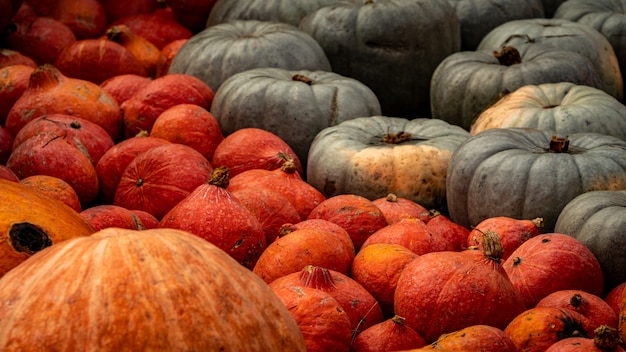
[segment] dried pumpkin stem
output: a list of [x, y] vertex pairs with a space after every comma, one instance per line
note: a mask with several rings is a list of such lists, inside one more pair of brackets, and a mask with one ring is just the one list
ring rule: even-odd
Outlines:
[[407, 132], [401, 131], [402, 132], [387, 134], [382, 138], [382, 142], [388, 144], [399, 144], [407, 141], [411, 139], [411, 134]]
[[512, 46], [507, 46], [502, 47], [501, 51], [494, 51], [493, 53], [494, 57], [498, 60], [501, 65], [507, 66], [511, 66], [522, 62], [520, 54], [518, 50]]
[[502, 244], [499, 236], [495, 231], [488, 230], [482, 233], [482, 242], [483, 252], [484, 256], [496, 262], [500, 262], [503, 256], [504, 252]]
[[309, 85], [312, 85], [314, 81], [310, 78], [306, 76], [299, 74], [295, 74], [292, 78], [293, 81], [299, 81], [305, 83]]
[[552, 137], [549, 144], [549, 151], [552, 152], [561, 153], [565, 153], [568, 151], [569, 143], [569, 139], [555, 136], [552, 136]]
[[208, 181], [208, 184], [217, 186], [223, 188], [227, 188], [229, 184], [229, 168], [225, 166], [221, 166], [216, 168], [212, 171], [211, 175]]

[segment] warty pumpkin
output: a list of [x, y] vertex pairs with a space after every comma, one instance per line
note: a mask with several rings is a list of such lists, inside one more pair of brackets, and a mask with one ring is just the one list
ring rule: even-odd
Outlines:
[[[74, 210], [60, 201], [45, 195], [17, 182], [0, 179], [0, 235], [2, 239], [0, 243], [0, 276], [4, 275], [16, 266], [41, 250], [52, 245], [75, 237], [88, 236], [95, 232], [94, 228]], [[3, 320], [3, 326], [9, 323]]]
[[557, 134], [566, 136], [575, 133], [593, 132], [611, 135], [626, 140], [626, 107], [618, 100], [601, 89], [585, 85], [568, 82], [558, 82], [523, 86], [506, 95], [495, 103], [484, 110], [472, 123], [470, 133], [474, 135], [486, 129], [493, 128], [508, 128], [512, 127], [533, 128], [552, 131]]
[[626, 227], [626, 189], [617, 190], [595, 191], [583, 193], [567, 203], [558, 216], [555, 227], [555, 231], [569, 235], [581, 242], [593, 253], [600, 263], [605, 280], [605, 294], [616, 286], [626, 281], [626, 258], [623, 254], [626, 249], [626, 237], [624, 231]]
[[364, 84], [352, 78], [328, 71], [290, 70], [278, 68], [256, 68], [235, 74], [226, 80], [217, 91], [210, 111], [217, 118], [225, 137], [242, 128], [260, 128], [273, 133], [279, 137], [293, 149], [301, 163], [306, 164], [310, 145], [317, 133], [326, 128], [348, 120], [363, 116], [380, 115], [380, 104], [374, 92]]
[[449, 163], [446, 188], [449, 214], [453, 221], [468, 228], [490, 217], [505, 216], [520, 219], [532, 219], [540, 217], [544, 219], [544, 232], [552, 232], [559, 214], [565, 205], [576, 196], [585, 192], [596, 190], [626, 189], [626, 142], [616, 137], [594, 133], [577, 133], [565, 138], [554, 136], [551, 132], [533, 129], [511, 128], [498, 128], [484, 131], [468, 139], [456, 149]]
[[306, 351], [303, 336], [288, 309], [265, 283], [214, 245], [189, 233], [173, 229], [156, 229], [141, 231], [109, 228], [87, 236], [57, 244], [25, 262], [0, 279], [0, 296], [5, 297], [0, 304], [0, 347], [4, 352], [32, 350], [34, 345], [43, 350], [153, 351], [220, 351]]
[[307, 33], [290, 24], [271, 21], [245, 20], [235, 20], [212, 26], [193, 36], [179, 49], [169, 68], [168, 73], [185, 73], [199, 78], [216, 92], [225, 80], [235, 74], [255, 68], [272, 67], [290, 70], [331, 71], [331, 66], [321, 46]]
[[316, 135], [311, 145], [308, 156], [307, 181], [328, 197], [343, 194], [356, 194], [372, 200], [387, 196], [390, 192], [417, 203], [428, 209], [445, 207], [445, 178], [450, 158], [455, 149], [470, 136], [468, 132], [459, 127], [438, 119], [421, 118], [409, 119], [376, 115], [353, 119], [325, 129]]

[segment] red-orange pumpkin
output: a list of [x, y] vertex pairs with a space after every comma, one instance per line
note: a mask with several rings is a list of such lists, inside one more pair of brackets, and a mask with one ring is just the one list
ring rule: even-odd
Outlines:
[[425, 340], [415, 331], [404, 324], [404, 319], [400, 316], [396, 315], [380, 323], [374, 325], [365, 330], [356, 337], [353, 342], [351, 348], [352, 352], [379, 352], [408, 350], [422, 347], [426, 345]]
[[517, 347], [503, 330], [489, 325], [472, 325], [454, 332], [443, 335], [423, 350], [433, 350], [468, 351], [495, 352], [517, 352]]
[[503, 216], [501, 217], [491, 217], [484, 220], [477, 224], [468, 235], [466, 243], [466, 247], [476, 247], [481, 248], [482, 244], [482, 233], [489, 230], [497, 233], [500, 238], [504, 251], [503, 260], [507, 259], [513, 251], [529, 238], [539, 235], [543, 226], [543, 219], [537, 218], [532, 220], [518, 219]]

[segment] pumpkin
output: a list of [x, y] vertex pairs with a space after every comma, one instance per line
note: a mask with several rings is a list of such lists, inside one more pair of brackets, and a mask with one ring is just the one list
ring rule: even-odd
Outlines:
[[[151, 13], [157, 9], [159, 5], [158, 2], [151, 0], [138, 0], [131, 2], [124, 0], [108, 0], [103, 3], [107, 17], [110, 22], [117, 20], [124, 17], [145, 13]], [[47, 1], [45, 0], [35, 0], [38, 1]]]
[[423, 350], [440, 350], [461, 351], [502, 352], [517, 352], [517, 347], [505, 332], [501, 329], [488, 325], [479, 324], [466, 327], [451, 333], [444, 334], [429, 345], [423, 348]]
[[351, 333], [350, 319], [339, 302], [328, 293], [320, 290], [304, 286], [292, 286], [273, 289], [274, 293], [279, 297], [297, 323], [305, 342], [307, 352], [324, 352], [328, 351], [345, 352], [350, 351]]
[[76, 191], [82, 207], [85, 207], [95, 200], [99, 191], [99, 182], [95, 167], [89, 158], [79, 149], [63, 139], [51, 134], [38, 134], [22, 142], [10, 155], [6, 165], [21, 179], [31, 176], [40, 174], [57, 177], [69, 184]]
[[0, 126], [0, 165], [6, 166], [6, 162], [10, 156], [12, 150], [13, 138], [4, 128]]
[[626, 142], [615, 137], [593, 133], [580, 133], [561, 138], [547, 131], [516, 128], [500, 128], [486, 130], [468, 139], [456, 149], [450, 160], [447, 177], [446, 192], [450, 217], [454, 222], [469, 228], [490, 217], [505, 216], [520, 219], [532, 219], [540, 217], [544, 220], [543, 232], [553, 232], [558, 215], [566, 204], [575, 197], [585, 192], [596, 190], [625, 189], [626, 185]]
[[[432, 116], [462, 127], [467, 130], [482, 111], [486, 109], [508, 92], [512, 92], [526, 85], [550, 83], [567, 82], [596, 87], [600, 87], [600, 76], [591, 61], [586, 56], [543, 44], [522, 43], [514, 45], [509, 45], [492, 50], [480, 49], [455, 53], [445, 58], [437, 67], [432, 77], [430, 97]], [[569, 60], [562, 60], [565, 56]]]
[[377, 301], [370, 292], [365, 289], [361, 284], [353, 279], [349, 276], [334, 270], [314, 265], [306, 265], [301, 271], [287, 274], [272, 281], [269, 285], [274, 289], [282, 287], [303, 286], [321, 290], [328, 293], [340, 303], [343, 309], [350, 318], [353, 339], [358, 336], [365, 330], [374, 325], [380, 323], [384, 320], [382, 311]]
[[65, 74], [70, 77], [81, 79], [92, 82], [99, 85], [108, 79], [116, 76], [129, 74], [142, 76], [148, 78], [142, 63], [127, 48], [120, 44], [107, 39], [105, 36], [100, 38], [86, 39], [79, 40], [66, 47], [54, 60], [54, 65]]
[[356, 194], [372, 200], [387, 196], [390, 192], [417, 203], [426, 208], [444, 208], [446, 203], [445, 177], [450, 159], [455, 149], [470, 136], [468, 132], [459, 127], [438, 119], [420, 118], [410, 119], [382, 116], [378, 115], [358, 118], [343, 122], [336, 126], [326, 128], [317, 134], [311, 145], [308, 158], [307, 181], [328, 197], [343, 194]]
[[14, 182], [19, 182], [20, 180], [18, 177], [10, 168], [3, 164], [0, 164], [0, 179], [2, 179]]
[[31, 67], [34, 69], [38, 66], [34, 60], [27, 56], [26, 56], [19, 52], [14, 50], [4, 48], [0, 48], [0, 67], [4, 67], [12, 65], [23, 65]]
[[557, 291], [571, 289], [582, 290], [598, 296], [602, 295], [603, 289], [603, 275], [598, 261], [592, 253], [584, 244], [573, 238], [564, 234], [556, 233], [545, 233], [531, 238], [520, 245], [502, 265], [514, 287], [518, 290], [527, 308], [535, 307], [540, 300], [552, 293]]
[[296, 165], [296, 171], [301, 175], [305, 175], [301, 162], [291, 147], [283, 140], [272, 132], [257, 128], [243, 128], [235, 131], [227, 136], [218, 144], [210, 161], [215, 166], [226, 166], [230, 169], [231, 178], [242, 172], [251, 169], [263, 169], [272, 170], [280, 168], [284, 163], [290, 160]]
[[407, 218], [379, 229], [369, 236], [364, 242], [361, 248], [377, 243], [399, 244], [409, 249], [418, 255], [422, 255], [430, 252], [441, 251], [450, 251], [454, 250], [453, 245], [444, 237], [432, 233], [426, 224], [421, 220], [414, 218]]
[[394, 295], [398, 279], [402, 271], [408, 263], [419, 256], [409, 249], [399, 244], [381, 243], [376, 243], [363, 248], [355, 255], [351, 268], [351, 277], [358, 282], [375, 297], [384, 313], [385, 317], [392, 317], [394, 312]]
[[312, 209], [308, 215], [307, 219], [322, 219], [327, 220], [339, 225], [347, 231], [351, 238], [356, 252], [360, 250], [365, 241], [374, 233], [379, 230], [388, 226], [388, 224], [381, 210], [367, 198], [353, 194], [344, 194], [331, 197], [323, 200]]
[[82, 212], [82, 207], [79, 198], [74, 188], [67, 182], [57, 177], [40, 174], [35, 174], [17, 181], [20, 183], [47, 196], [61, 201], [77, 212]]
[[626, 281], [618, 285], [607, 293], [604, 299], [619, 316], [622, 303], [621, 302], [622, 296], [626, 287]]
[[549, 347], [556, 342], [571, 337], [590, 337], [593, 330], [587, 318], [581, 314], [572, 310], [553, 307], [535, 307], [529, 309], [514, 317], [504, 330], [504, 331], [517, 347], [517, 351], [522, 352], [543, 352]]
[[15, 103], [28, 87], [30, 75], [34, 70], [33, 67], [22, 64], [4, 66], [0, 70], [0, 126], [4, 126], [6, 117], [14, 103]]
[[533, 128], [552, 131], [557, 134], [566, 136], [575, 133], [593, 132], [611, 135], [626, 140], [626, 107], [619, 101], [604, 91], [590, 86], [577, 84], [570, 82], [558, 82], [524, 86], [506, 95], [481, 113], [472, 124], [470, 133], [474, 135], [488, 128], [508, 128], [512, 127]]
[[118, 135], [118, 125], [121, 119], [121, 113], [119, 105], [108, 93], [92, 82], [65, 76], [58, 68], [49, 64], [38, 66], [31, 74], [28, 87], [12, 107], [7, 116], [4, 127], [13, 137], [28, 122], [42, 115], [47, 114], [57, 113], [70, 115], [94, 122], [107, 131], [111, 137], [115, 141]]
[[206, 19], [206, 27], [214, 26], [218, 24], [235, 20], [247, 20], [276, 21], [298, 26], [303, 17], [321, 7], [334, 4], [338, 0], [290, 1], [278, 0], [261, 3], [253, 0], [232, 0], [230, 1], [223, 1], [215, 4]]
[[[0, 179], [0, 233], [2, 237], [0, 249], [0, 276], [4, 275], [25, 260], [30, 258], [34, 254], [49, 246], [77, 237], [88, 236], [95, 232], [94, 228], [74, 210], [60, 201], [43, 194], [17, 182]], [[9, 325], [4, 319], [3, 327]]]
[[139, 90], [152, 81], [150, 78], [136, 74], [119, 74], [107, 79], [100, 84], [100, 87], [112, 96], [120, 105], [127, 100]]
[[16, 13], [23, 2], [22, 0], [2, 0], [0, 3], [0, 13], [3, 15], [0, 15], [0, 28], [4, 28], [8, 24], [9, 24], [11, 20]]
[[372, 90], [357, 80], [327, 71], [291, 70], [279, 68], [257, 68], [241, 72], [228, 78], [217, 91], [210, 111], [217, 119], [225, 136], [243, 128], [260, 128], [275, 134], [292, 148], [302, 163], [306, 164], [310, 145], [317, 134], [324, 129], [355, 118], [380, 114], [380, 106], [377, 98]]
[[354, 339], [351, 346], [351, 351], [356, 352], [374, 352], [397, 351], [406, 351], [412, 349], [423, 347], [427, 344], [422, 337], [416, 332], [404, 324], [404, 318], [398, 315], [394, 316], [370, 327], [358, 335]]
[[188, 38], [184, 39], [178, 39], [171, 42], [167, 44], [161, 49], [160, 54], [159, 60], [157, 62], [156, 72], [155, 77], [160, 77], [167, 74], [173, 60], [182, 46], [188, 41]]
[[[109, 228], [79, 239], [60, 243], [14, 269], [0, 281], [0, 296], [5, 297], [0, 304], [0, 348], [5, 351], [29, 350], [35, 344], [43, 349], [118, 351], [189, 350], [305, 351], [303, 336], [288, 309], [265, 283], [213, 244], [186, 232], [173, 229], [155, 229], [143, 231]], [[53, 326], [63, 323], [66, 329], [59, 329]], [[41, 319], [31, 319], [35, 314]]]
[[235, 74], [256, 68], [272, 67], [287, 70], [331, 71], [331, 67], [325, 53], [319, 44], [307, 33], [290, 24], [285, 23], [251, 20], [236, 20], [212, 26], [193, 36], [179, 49], [170, 66], [168, 73], [185, 73], [199, 78], [216, 92], [225, 80]]
[[601, 297], [582, 290], [560, 290], [549, 294], [536, 303], [536, 307], [550, 307], [564, 308], [576, 311], [589, 319], [591, 325], [596, 329], [602, 326], [606, 326], [612, 328], [617, 329], [618, 323], [618, 315], [608, 303]]
[[167, 0], [163, 3], [173, 10], [172, 11], [175, 18], [179, 23], [183, 24], [191, 30], [195, 32], [202, 30], [205, 26], [206, 19], [212, 11], [216, 0]]
[[[516, 46], [522, 43], [531, 43], [547, 45], [583, 55], [589, 59], [596, 69], [601, 85], [598, 87], [619, 100], [623, 98], [623, 80], [615, 52], [608, 39], [595, 29], [587, 25], [559, 18], [529, 18], [509, 21], [498, 26], [485, 35], [479, 44], [477, 50], [500, 50], [501, 46], [510, 45]], [[569, 61], [571, 56], [567, 55]]]
[[458, 252], [448, 251], [427, 253], [418, 257], [406, 265], [399, 276], [394, 297], [394, 312], [406, 318], [406, 324], [417, 331], [428, 343], [432, 343], [445, 333], [450, 333], [472, 325], [488, 325], [503, 329], [515, 317], [524, 311], [524, 304], [520, 295], [507, 276], [500, 262], [503, 250], [497, 236], [487, 234], [484, 238], [484, 251], [469, 250]]
[[[340, 1], [320, 8], [310, 13], [300, 22], [299, 27], [318, 41], [329, 59], [333, 72], [356, 79], [372, 89], [380, 101], [383, 115], [405, 117], [428, 116], [430, 107], [429, 101], [430, 79], [440, 61], [449, 55], [460, 50], [461, 44], [461, 28], [454, 9], [449, 1], [438, 1], [368, 0], [366, 1]], [[419, 33], [428, 33], [428, 35], [415, 35]]]
[[623, 269], [626, 265], [626, 258], [622, 255], [626, 246], [626, 239], [624, 235], [624, 229], [626, 225], [626, 190], [620, 190], [596, 191], [584, 193], [571, 200], [559, 214], [555, 227], [555, 231], [569, 235], [581, 242], [595, 255], [601, 266], [605, 281], [605, 294], [616, 286], [626, 281], [626, 273]]
[[57, 0], [51, 13], [51, 17], [67, 25], [74, 34], [77, 39], [90, 38], [94, 38], [100, 36], [104, 31], [107, 24], [107, 19], [104, 7], [99, 0]]
[[556, 10], [553, 17], [572, 21], [589, 26], [601, 33], [606, 37], [614, 50], [622, 72], [623, 77], [626, 72], [626, 43], [623, 38], [625, 29], [623, 23], [625, 15], [620, 2], [610, 1], [601, 1], [575, 0], [561, 3]]
[[97, 231], [110, 227], [114, 227], [133, 230], [145, 230], [146, 228], [138, 217], [128, 209], [118, 206], [110, 204], [102, 204], [89, 207], [81, 211], [80, 215], [84, 217], [94, 228]]
[[466, 241], [470, 233], [470, 230], [454, 222], [447, 216], [436, 210], [432, 210], [429, 212], [430, 218], [427, 223], [427, 226], [432, 233], [444, 238], [447, 239], [454, 250], [459, 251], [467, 248]]
[[138, 218], [145, 228], [145, 229], [149, 229], [158, 228], [159, 226], [159, 220], [151, 214], [145, 211], [136, 209], [130, 209], [130, 211], [134, 214], [136, 218]]
[[206, 183], [213, 169], [212, 165], [208, 162], [204, 156], [191, 147], [176, 143], [168, 143], [145, 150], [130, 161], [124, 170], [115, 190], [113, 204], [129, 209], [137, 209], [146, 211], [159, 219], [163, 218], [169, 211], [199, 186]]
[[110, 27], [106, 32], [106, 38], [120, 44], [126, 48], [133, 55], [138, 59], [142, 66], [147, 77], [155, 77], [157, 64], [160, 57], [160, 49], [147, 39], [133, 32], [129, 27], [124, 24], [118, 24]]
[[208, 160], [212, 159], [214, 151], [224, 138], [219, 125], [215, 117], [203, 107], [195, 104], [177, 104], [163, 111], [155, 120], [150, 132], [150, 136], [167, 140], [174, 143], [178, 143], [190, 146], [199, 152]]
[[348, 248], [350, 252], [355, 253], [354, 245], [348, 232], [341, 226], [328, 220], [322, 219], [308, 219], [293, 223], [284, 223], [279, 230], [279, 236], [283, 236], [289, 234], [289, 233], [299, 229], [315, 229], [330, 232], [340, 239]]
[[461, 51], [468, 51], [475, 50], [481, 40], [487, 33], [500, 24], [513, 20], [527, 18], [544, 17], [544, 8], [541, 0], [524, 1], [506, 0], [489, 1], [475, 0], [451, 0], [450, 3], [454, 6], [455, 12], [459, 20], [461, 28]]
[[372, 201], [383, 213], [388, 223], [392, 224], [406, 218], [416, 218], [426, 223], [430, 220], [430, 216], [429, 212], [426, 208], [419, 204], [406, 198], [399, 197], [394, 193], [390, 193], [385, 197], [377, 198]]
[[504, 250], [503, 260], [506, 260], [511, 254], [517, 248], [528, 239], [540, 234], [543, 227], [543, 219], [537, 218], [530, 220], [518, 219], [507, 217], [493, 217], [484, 220], [472, 228], [467, 237], [465, 247], [472, 247], [481, 248], [482, 244], [482, 236], [485, 231], [494, 231], [499, 237]]
[[626, 351], [619, 345], [619, 337], [616, 329], [606, 326], [602, 326], [593, 331], [593, 338], [577, 337], [570, 337], [556, 342], [544, 351], [547, 352], [607, 352], [611, 351], [618, 352]]

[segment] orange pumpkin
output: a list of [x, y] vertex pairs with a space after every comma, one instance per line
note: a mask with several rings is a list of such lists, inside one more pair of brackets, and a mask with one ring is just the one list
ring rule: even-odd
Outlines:
[[156, 229], [141, 231], [109, 228], [86, 237], [63, 242], [37, 254], [0, 279], [0, 349], [4, 351], [21, 351], [34, 349], [75, 351], [86, 350], [109, 351], [305, 351], [304, 339], [295, 321], [281, 301], [265, 283], [221, 250], [204, 240], [186, 232], [172, 229]]
[[[0, 277], [35, 253], [53, 244], [67, 240], [71, 238], [90, 235], [96, 230], [75, 211], [60, 201], [44, 195], [24, 185], [14, 182], [0, 179]], [[25, 278], [17, 280], [21, 284]]]
[[38, 174], [32, 175], [19, 180], [20, 183], [29, 187], [47, 196], [57, 199], [61, 201], [76, 211], [81, 213], [82, 209], [79, 197], [73, 187], [67, 182], [57, 177], [47, 175]]
[[442, 335], [434, 342], [424, 348], [424, 350], [444, 350], [457, 351], [461, 352], [466, 351], [497, 352], [517, 352], [517, 347], [504, 331], [495, 327], [487, 325], [472, 325], [454, 332]]
[[426, 345], [425, 340], [414, 330], [408, 327], [404, 323], [404, 318], [398, 315], [396, 315], [380, 323], [376, 324], [365, 330], [356, 337], [353, 342], [351, 348], [352, 352], [377, 352], [396, 351], [413, 349], [422, 347]]
[[124, 24], [119, 24], [111, 27], [106, 31], [106, 35], [109, 40], [119, 43], [131, 52], [139, 61], [144, 69], [146, 76], [151, 77], [155, 77], [157, 64], [160, 57], [160, 49], [145, 38], [134, 33], [129, 27]]

